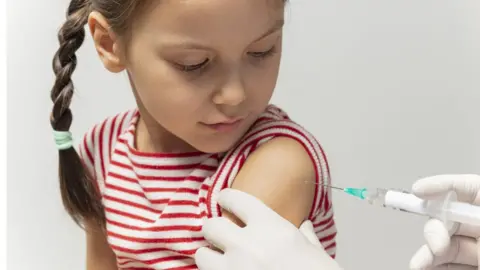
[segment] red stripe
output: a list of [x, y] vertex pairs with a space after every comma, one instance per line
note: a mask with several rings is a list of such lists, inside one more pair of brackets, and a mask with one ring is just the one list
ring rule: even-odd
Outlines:
[[137, 174], [137, 175], [140, 180], [151, 181], [166, 181], [173, 182], [182, 181], [186, 181], [203, 182], [205, 179], [205, 177], [199, 176], [194, 176], [190, 175], [186, 176], [180, 176], [176, 177], [172, 176], [146, 176]]
[[333, 216], [332, 216], [327, 219], [321, 221], [321, 222], [314, 224], [313, 224], [315, 229], [316, 228], [323, 226], [332, 221], [333, 221]]
[[200, 214], [190, 213], [163, 213], [161, 216], [161, 218], [169, 219], [186, 218], [199, 219], [203, 218], [207, 216], [207, 213], [205, 212], [201, 212]]
[[[179, 260], [186, 260], [184, 259], [192, 260], [192, 258], [190, 257], [185, 256], [181, 255], [177, 255], [175, 256], [171, 256], [154, 259], [148, 260], [142, 260], [137, 258], [136, 257], [135, 262], [139, 262], [147, 265], [151, 265], [160, 263], [165, 262], [169, 262]], [[119, 265], [124, 265], [130, 263], [130, 261], [125, 261], [127, 262], [119, 263]], [[129, 260], [131, 259], [119, 256], [118, 259], [125, 259]]]
[[126, 253], [135, 254], [145, 254], [149, 253], [166, 252], [173, 252], [188, 256], [193, 255], [196, 253], [197, 249], [185, 250], [180, 250], [172, 251], [171, 249], [167, 248], [160, 248], [140, 249], [138, 250], [130, 249], [123, 247], [112, 245], [110, 243], [111, 248], [117, 251]]
[[132, 165], [136, 167], [137, 168], [147, 169], [162, 170], [189, 170], [193, 169], [211, 171], [216, 171], [217, 167], [203, 164], [192, 164], [172, 165], [157, 165], [141, 164], [131, 161]]
[[105, 179], [106, 171], [105, 172], [104, 158], [103, 151], [105, 150], [103, 149], [104, 143], [103, 138], [104, 134], [105, 126], [107, 122], [108, 121], [104, 121], [101, 126], [100, 130], [99, 139], [99, 153], [100, 159], [101, 171], [103, 179]]
[[164, 270], [194, 270], [198, 269], [196, 265], [188, 265], [190, 266], [184, 266], [180, 267], [168, 268]]
[[178, 243], [197, 242], [204, 241], [206, 240], [202, 237], [184, 237], [174, 238], [176, 237], [168, 238], [141, 238], [126, 236], [109, 231], [107, 232], [108, 236], [113, 237], [120, 239], [138, 243], [160, 243], [164, 244], [169, 243]]
[[128, 113], [123, 114], [122, 118], [120, 122], [121, 123], [118, 128], [117, 131], [117, 139], [120, 136], [123, 130], [123, 125], [125, 124], [125, 120], [126, 116], [130, 113], [126, 112]]
[[[336, 248], [336, 243], [334, 242], [330, 244], [327, 246], [323, 248], [328, 252], [328, 249], [332, 249]], [[332, 255], [335, 256], [335, 254]]]
[[[317, 234], [322, 234], [331, 229], [335, 226], [335, 223], [332, 219], [331, 222], [330, 222], [323, 228], [322, 228], [319, 230], [320, 227], [317, 226], [317, 227], [314, 226], [316, 233]], [[336, 233], [336, 229], [334, 229], [331, 233]]]
[[[132, 161], [134, 160], [129, 160], [130, 163], [134, 166], [138, 168], [146, 169], [163, 170], [180, 170], [201, 169], [211, 171], [215, 171], [217, 167], [216, 166], [212, 166], [199, 163], [195, 163], [176, 165], [158, 165], [142, 164]], [[128, 157], [128, 153], [124, 151], [115, 148], [114, 153], [123, 156]], [[119, 139], [119, 142], [126, 144], [125, 140], [123, 139]]]
[[104, 199], [122, 204], [137, 208], [145, 210], [150, 212], [153, 214], [161, 215], [162, 211], [155, 209], [151, 207], [133, 202], [125, 200], [118, 198], [113, 197], [108, 195], [104, 195]]
[[205, 201], [205, 199], [203, 198], [199, 198], [199, 201], [185, 200], [177, 200], [167, 199], [163, 199], [149, 200], [154, 204], [167, 204], [171, 206], [189, 206], [187, 205], [193, 206], [197, 206], [201, 203]]
[[116, 115], [113, 119], [111, 123], [109, 135], [108, 149], [109, 161], [111, 158], [112, 149], [113, 143], [113, 136], [115, 132], [116, 127], [117, 129], [116, 122], [117, 120], [119, 115]]
[[[174, 206], [187, 206], [185, 205], [197, 206], [201, 203], [206, 203], [206, 199], [202, 197], [203, 198], [199, 198], [199, 201], [187, 200], [173, 200], [168, 198], [164, 199], [162, 199], [148, 200], [153, 204], [167, 204]], [[125, 193], [137, 196], [146, 199], [145, 194], [145, 193], [128, 189], [113, 185], [109, 183], [106, 183], [104, 187], [108, 188]], [[110, 197], [108, 198], [112, 198], [114, 197]]]
[[131, 170], [133, 171], [133, 167], [130, 165], [118, 162], [114, 160], [113, 160], [109, 163], [112, 165], [122, 168], [126, 169]]
[[108, 174], [109, 177], [118, 179], [119, 180], [125, 181], [127, 182], [134, 183], [138, 184], [138, 180], [134, 178], [124, 176], [110, 171]]
[[121, 222], [114, 221], [110, 219], [106, 219], [108, 224], [127, 229], [139, 231], [159, 232], [170, 231], [183, 231], [200, 232], [202, 228], [202, 226], [179, 225], [165, 226], [140, 227], [121, 223]]
[[210, 188], [211, 187], [207, 184], [202, 184], [201, 186], [201, 190], [203, 190], [208, 191]]
[[93, 155], [90, 150], [90, 144], [95, 145], [94, 136], [96, 130], [96, 126], [95, 125], [92, 131], [91, 130], [90, 139], [90, 143], [88, 142], [88, 138], [86, 135], [84, 138], [84, 148], [86, 152], [87, 156], [89, 160], [92, 165], [94, 164], [94, 159]]
[[137, 220], [143, 221], [145, 222], [152, 223], [156, 221], [136, 215], [128, 213], [116, 209], [108, 208], [110, 207], [105, 207], [105, 211], [108, 213], [116, 214], [122, 216]]
[[142, 192], [131, 190], [129, 189], [116, 186], [106, 182], [105, 187], [108, 188], [125, 193], [133, 195], [146, 199], [145, 196], [146, 195]]
[[[128, 147], [130, 152], [137, 156], [142, 157], [164, 158], [185, 158], [200, 157], [206, 155], [212, 155], [208, 153], [198, 152], [191, 152], [171, 153], [155, 153], [141, 152], [133, 148], [123, 139], [122, 138], [122, 143], [125, 143]], [[135, 131], [133, 130], [129, 130], [130, 136], [131, 135], [135, 136]]]
[[327, 235], [321, 238], [319, 238], [320, 242], [324, 242], [334, 240], [337, 234], [335, 231], [334, 233], [333, 233], [329, 235]]
[[142, 189], [146, 192], [168, 192], [183, 193], [187, 193], [191, 194], [198, 195], [199, 191], [199, 189], [185, 188], [146, 188], [146, 187]]

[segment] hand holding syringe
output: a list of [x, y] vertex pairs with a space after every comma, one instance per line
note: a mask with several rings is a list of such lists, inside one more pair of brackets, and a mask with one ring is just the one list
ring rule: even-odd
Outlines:
[[328, 185], [323, 185], [330, 188], [341, 190], [348, 194], [366, 201], [372, 205], [376, 205], [390, 208], [401, 211], [423, 215], [438, 219], [442, 221], [446, 224], [453, 225], [454, 222], [480, 226], [480, 206], [473, 205], [466, 203], [456, 201], [456, 192], [451, 192], [442, 198], [431, 200], [427, 200], [421, 199], [410, 193], [401, 191], [377, 188], [378, 189], [354, 188], [341, 188]]

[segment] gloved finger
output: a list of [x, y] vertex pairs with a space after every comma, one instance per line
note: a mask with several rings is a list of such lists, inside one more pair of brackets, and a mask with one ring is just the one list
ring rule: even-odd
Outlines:
[[436, 267], [446, 264], [461, 264], [475, 266], [478, 264], [476, 240], [471, 238], [456, 236], [451, 238], [450, 244], [441, 256], [435, 256], [431, 249], [426, 245], [422, 246], [411, 259], [410, 264], [410, 269], [438, 269]]
[[229, 247], [233, 247], [237, 245], [242, 241], [241, 236], [242, 233], [241, 228], [228, 219], [223, 217], [218, 217], [205, 220], [202, 229], [202, 233], [205, 239], [221, 250], [226, 251]]
[[434, 265], [439, 265], [449, 263], [469, 265], [473, 266], [477, 266], [478, 264], [477, 244], [475, 239], [468, 237], [459, 236], [455, 236], [451, 238], [449, 247], [446, 251], [443, 256], [436, 257], [434, 261]]
[[434, 256], [432, 252], [428, 246], [427, 245], [423, 245], [414, 255], [411, 259], [409, 269], [414, 270], [429, 269], [429, 267], [433, 266]]
[[426, 177], [415, 182], [412, 187], [413, 193], [417, 196], [426, 199], [433, 199], [446, 194], [449, 191], [455, 191], [457, 195], [458, 200], [470, 203], [474, 202], [480, 189], [480, 176], [476, 175], [437, 175], [439, 176]]
[[219, 270], [228, 269], [224, 259], [223, 255], [206, 247], [201, 247], [203, 248], [198, 249], [195, 254], [195, 260], [197, 267], [201, 270]]
[[424, 229], [424, 237], [431, 252], [436, 256], [440, 256], [445, 253], [448, 249], [450, 245], [450, 235], [448, 230], [445, 226], [442, 221], [435, 219], [431, 219], [426, 222]]
[[246, 225], [253, 220], [257, 220], [260, 222], [271, 215], [276, 213], [265, 205], [262, 201], [251, 195], [241, 191], [229, 188], [228, 188], [221, 191], [217, 200], [220, 206], [236, 216]]
[[465, 265], [461, 264], [446, 264], [438, 266], [431, 268], [429, 269], [431, 270], [478, 270], [478, 267], [474, 266]]
[[471, 225], [467, 224], [459, 224], [458, 227], [459, 228], [455, 231], [454, 232], [455, 235], [476, 238], [476, 239], [480, 238], [480, 226]]
[[447, 250], [442, 256], [438, 256], [434, 258], [433, 262], [433, 266], [437, 266], [445, 264], [460, 264], [474, 266], [478, 266], [477, 251], [477, 245], [476, 240], [468, 237], [455, 236], [451, 238], [450, 244]]
[[463, 236], [475, 238], [480, 238], [480, 226], [477, 226], [465, 224], [455, 224], [455, 225], [452, 231], [448, 231], [443, 222], [435, 219], [431, 219], [425, 224], [424, 229], [424, 236], [427, 243], [432, 250], [436, 255], [440, 254], [447, 248], [450, 243], [450, 236], [455, 235], [459, 236]]
[[316, 246], [323, 249], [323, 246], [319, 240], [315, 232], [314, 227], [311, 221], [309, 220], [305, 220], [301, 225], [299, 229], [302, 234], [306, 237], [309, 242], [315, 246]]

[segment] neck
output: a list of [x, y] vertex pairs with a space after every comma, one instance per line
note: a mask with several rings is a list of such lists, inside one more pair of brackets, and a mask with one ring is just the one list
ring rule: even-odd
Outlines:
[[187, 143], [170, 132], [157, 123], [147, 112], [140, 110], [140, 118], [137, 124], [135, 135], [135, 146], [138, 151], [153, 153], [175, 153], [194, 152], [198, 151]]

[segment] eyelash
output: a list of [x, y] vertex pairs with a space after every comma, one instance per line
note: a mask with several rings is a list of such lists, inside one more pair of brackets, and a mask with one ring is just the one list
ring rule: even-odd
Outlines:
[[276, 52], [276, 48], [274, 45], [273, 47], [266, 51], [262, 52], [253, 52], [249, 53], [249, 55], [255, 58], [258, 58], [263, 59], [268, 57], [272, 55]]
[[[210, 61], [209, 59], [206, 59], [201, 63], [193, 65], [178, 65], [180, 69], [184, 72], [189, 73], [187, 72], [192, 72], [200, 70], [207, 65]], [[254, 52], [248, 53], [250, 56], [259, 59], [264, 59], [269, 57], [273, 55], [276, 51], [276, 47], [274, 45], [272, 48], [266, 51], [262, 52]]]

